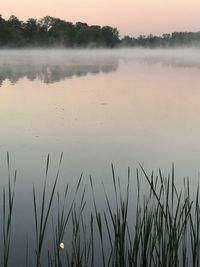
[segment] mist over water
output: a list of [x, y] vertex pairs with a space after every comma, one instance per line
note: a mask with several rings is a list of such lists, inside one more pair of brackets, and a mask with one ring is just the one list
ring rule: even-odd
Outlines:
[[26, 153], [31, 158], [38, 154], [45, 155], [50, 152], [57, 156], [64, 150], [70, 157], [71, 165], [81, 171], [86, 169], [91, 159], [97, 159], [93, 164], [94, 168], [87, 173], [95, 172], [103, 162], [108, 164], [113, 161], [121, 162], [125, 166], [139, 162], [144, 162], [153, 168], [161, 164], [169, 166], [173, 161], [182, 162], [182, 155], [187, 163], [188, 153], [180, 154], [180, 149], [190, 153], [193, 159], [192, 164], [197, 175], [199, 162], [198, 137], [199, 130], [198, 123], [198, 117], [199, 107], [197, 101], [199, 94], [199, 85], [200, 57], [198, 49], [157, 49], [153, 50], [145, 49], [123, 49], [61, 50], [57, 49], [39, 50], [0, 50], [0, 116], [2, 127], [0, 144], [1, 152], [10, 151], [19, 160], [21, 154], [23, 160]]
[[88, 74], [108, 73], [117, 70], [119, 63], [126, 62], [136, 62], [141, 64], [145, 63], [150, 65], [159, 64], [164, 67], [187, 68], [200, 68], [200, 58], [198, 49], [176, 49], [172, 50], [168, 49], [157, 49], [153, 50], [145, 49], [129, 49], [107, 50], [106, 49], [100, 50], [62, 50], [54, 49], [41, 50], [0, 50], [0, 86], [2, 85], [3, 81], [7, 79], [14, 84], [22, 78], [25, 77], [30, 80], [39, 80], [45, 83], [49, 83], [58, 82], [67, 78], [70, 78], [74, 76], [84, 76]]
[[[199, 50], [192, 49], [156, 50], [128, 49], [102, 50], [0, 50], [0, 120], [1, 124], [0, 143], [0, 153], [2, 180], [2, 184], [6, 184], [6, 152], [10, 151], [12, 171], [15, 167], [18, 171], [18, 177], [16, 190], [15, 239], [18, 243], [18, 247], [13, 251], [13, 259], [17, 259], [17, 255], [24, 246], [26, 234], [34, 224], [32, 216], [32, 188], [33, 182], [39, 191], [43, 182], [46, 157], [50, 152], [50, 178], [54, 177], [56, 168], [60, 153], [64, 151], [64, 156], [57, 190], [62, 190], [68, 181], [73, 189], [82, 171], [84, 176], [84, 181], [88, 189], [89, 175], [93, 177], [95, 186], [99, 189], [103, 180], [108, 192], [112, 192], [112, 182], [110, 165], [112, 161], [122, 181], [126, 181], [127, 167], [131, 165], [132, 182], [135, 183], [135, 170], [138, 166], [138, 162], [143, 163], [148, 172], [161, 168], [166, 175], [170, 170], [172, 162], [175, 162], [176, 184], [182, 185], [184, 176], [190, 176], [191, 190], [195, 190], [198, 180], [198, 173], [200, 169], [200, 122], [199, 118], [200, 110], [199, 100], [200, 96], [200, 57]], [[105, 205], [103, 190], [95, 190], [99, 205]], [[21, 231], [25, 233], [21, 238]]]

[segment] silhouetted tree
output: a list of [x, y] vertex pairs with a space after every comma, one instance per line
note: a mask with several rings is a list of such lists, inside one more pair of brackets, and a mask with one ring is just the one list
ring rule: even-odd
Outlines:
[[148, 36], [142, 35], [136, 38], [127, 35], [120, 40], [119, 35], [119, 31], [115, 28], [109, 26], [89, 25], [87, 23], [79, 22], [74, 24], [61, 19], [48, 16], [46, 16], [39, 20], [30, 17], [26, 22], [20, 21], [17, 17], [13, 15], [7, 20], [3, 19], [0, 14], [0, 47], [14, 47], [37, 46], [47, 47], [52, 46], [77, 47], [84, 47], [88, 46], [93, 47], [115, 47], [119, 45], [135, 47], [137, 46], [150, 48], [163, 47], [171, 47], [180, 46], [184, 47], [193, 46], [200, 46], [200, 32], [174, 32], [171, 34], [166, 33], [161, 36], [157, 36], [150, 34]]
[[12, 47], [19, 46], [23, 46], [25, 44], [24, 33], [23, 26], [24, 26], [23, 22], [19, 20], [16, 16], [12, 15], [11, 15], [7, 22], [8, 29], [8, 33], [9, 45]]
[[97, 25], [91, 25], [89, 31], [90, 29], [90, 46], [96, 47], [101, 46], [103, 45], [103, 41], [104, 41], [101, 29], [101, 27]]
[[77, 22], [75, 25], [75, 44], [79, 46], [83, 46], [83, 47], [88, 45], [89, 44], [90, 34], [89, 28], [87, 24], [88, 23]]
[[2, 17], [2, 15], [0, 15], [0, 46], [3, 46], [8, 45], [9, 33], [10, 35], [9, 30], [7, 24], [7, 23]]
[[38, 39], [38, 35], [39, 27], [38, 23], [36, 19], [35, 19], [32, 18], [28, 19], [26, 23], [24, 25], [24, 36], [26, 40], [26, 43], [29, 45], [37, 45]]
[[102, 33], [104, 45], [109, 47], [113, 47], [117, 45], [118, 43], [119, 45], [119, 33], [117, 29], [115, 28], [113, 28], [109, 26], [106, 26], [102, 27]]
[[135, 40], [136, 39], [131, 37], [127, 35], [125, 36], [121, 39], [121, 44], [124, 46], [130, 46], [128, 47], [135, 46], [136, 45]]

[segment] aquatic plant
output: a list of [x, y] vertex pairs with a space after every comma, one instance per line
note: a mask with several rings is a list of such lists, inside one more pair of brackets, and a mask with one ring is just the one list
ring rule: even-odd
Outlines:
[[[34, 265], [38, 267], [45, 266], [59, 267], [68, 266], [73, 267], [85, 266], [138, 267], [148, 266], [153, 267], [160, 266], [164, 267], [171, 266], [177, 267], [181, 266], [185, 267], [189, 266], [198, 267], [200, 262], [200, 220], [199, 187], [198, 185], [196, 195], [192, 200], [190, 189], [189, 180], [183, 180], [183, 188], [178, 190], [175, 183], [175, 172], [173, 164], [171, 173], [165, 177], [160, 169], [157, 176], [152, 171], [149, 175], [141, 164], [136, 172], [135, 187], [134, 189], [132, 175], [128, 167], [126, 184], [117, 176], [113, 164], [111, 168], [113, 188], [113, 194], [109, 194], [105, 184], [101, 184], [105, 199], [105, 205], [100, 207], [95, 194], [96, 188], [92, 177], [90, 177], [90, 192], [87, 191], [83, 181], [83, 174], [80, 175], [73, 193], [69, 189], [70, 185], [66, 184], [64, 192], [57, 192], [57, 204], [49, 217], [53, 203], [56, 204], [56, 187], [63, 155], [61, 154], [56, 175], [51, 188], [47, 193], [47, 181], [50, 157], [47, 157], [45, 176], [40, 202], [34, 185], [33, 189], [33, 211], [35, 226], [36, 243], [35, 248], [36, 256]], [[13, 183], [10, 172], [10, 163], [9, 154], [7, 154], [8, 176], [8, 186], [3, 188], [2, 210], [3, 242], [3, 267], [9, 267], [11, 234], [16, 176], [15, 170]], [[53, 242], [49, 246], [45, 263], [40, 259], [43, 254], [44, 239], [50, 224], [50, 218], [52, 218], [52, 229], [51, 233]], [[32, 266], [29, 261], [28, 240], [25, 252], [25, 266]], [[88, 197], [91, 192], [92, 207], [89, 211], [87, 207]], [[148, 191], [142, 194], [142, 183], [148, 185]], [[69, 195], [73, 194], [72, 199]]]
[[[46, 190], [48, 173], [49, 165], [49, 156], [48, 154], [46, 165], [45, 181], [44, 182], [42, 197], [42, 204], [40, 212], [37, 205], [35, 187], [33, 184], [33, 193], [34, 213], [35, 220], [36, 238], [36, 266], [38, 267], [41, 265], [40, 262], [41, 255], [43, 244], [46, 228], [52, 203], [58, 178], [63, 154], [61, 154], [58, 169], [54, 183], [51, 191], [49, 200], [46, 200]], [[46, 210], [45, 207], [45, 203], [46, 205]]]
[[8, 179], [8, 184], [7, 189], [4, 185], [3, 190], [3, 215], [2, 213], [3, 221], [3, 266], [6, 267], [8, 266], [9, 255], [10, 251], [11, 233], [11, 226], [13, 214], [14, 197], [15, 187], [17, 174], [16, 170], [14, 173], [14, 177], [13, 186], [11, 185], [11, 181], [10, 162], [10, 157], [8, 151], [7, 153], [7, 159]]

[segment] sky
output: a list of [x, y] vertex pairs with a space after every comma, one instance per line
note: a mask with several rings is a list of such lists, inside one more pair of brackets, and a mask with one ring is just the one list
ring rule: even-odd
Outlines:
[[169, 33], [175, 31], [200, 31], [200, 25], [199, 15], [200, 7], [200, 0], [33, 0], [0, 0], [0, 14], [7, 20], [11, 14], [17, 16], [20, 20], [25, 20], [31, 17], [39, 19], [47, 15], [55, 17], [58, 17], [67, 21], [75, 22], [79, 21], [88, 23], [90, 25], [108, 25], [113, 27], [117, 27], [122, 38], [124, 35], [137, 36], [144, 33], [146, 35], [151, 33], [159, 35], [163, 33]]

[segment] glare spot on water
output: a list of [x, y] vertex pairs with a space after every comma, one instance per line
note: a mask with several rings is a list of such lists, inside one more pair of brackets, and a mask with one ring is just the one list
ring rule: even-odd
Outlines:
[[60, 243], [60, 245], [59, 245], [61, 249], [64, 249], [64, 243], [62, 243], [64, 242]]

